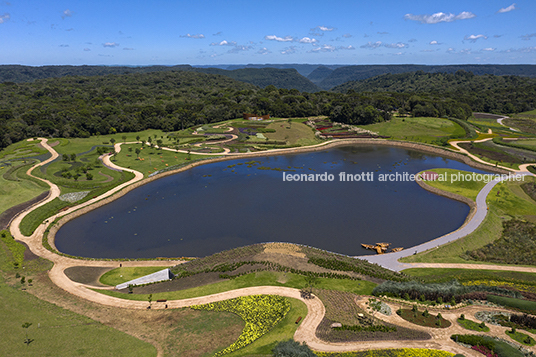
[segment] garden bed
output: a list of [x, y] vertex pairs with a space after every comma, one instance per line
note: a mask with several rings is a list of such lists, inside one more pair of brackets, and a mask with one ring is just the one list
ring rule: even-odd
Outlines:
[[409, 322], [420, 326], [434, 328], [446, 328], [451, 325], [450, 321], [446, 320], [442, 317], [440, 313], [435, 316], [427, 311], [429, 310], [419, 311], [415, 305], [412, 309], [401, 309], [397, 310], [397, 315]]

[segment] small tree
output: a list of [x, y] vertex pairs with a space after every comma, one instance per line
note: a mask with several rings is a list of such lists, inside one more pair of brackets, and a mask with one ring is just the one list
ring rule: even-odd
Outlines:
[[128, 150], [130, 153], [134, 150], [133, 149], [132, 147], [129, 147]]
[[140, 140], [140, 136], [138, 134], [136, 137], [137, 142], [138, 141]]
[[461, 321], [465, 320], [465, 315], [463, 314], [460, 315], [460, 320], [463, 320]]
[[22, 284], [25, 284], [25, 278], [23, 275], [20, 280], [21, 285]]
[[24, 342], [28, 347], [30, 343], [33, 342], [33, 339], [29, 339], [28, 336], [28, 328], [33, 324], [29, 322], [26, 322], [22, 324], [22, 328], [26, 329], [25, 330], [25, 337], [26, 335]]
[[132, 294], [133, 292], [133, 285], [131, 284], [129, 284], [128, 287], [129, 294]]
[[72, 161], [76, 161], [76, 155], [75, 153], [71, 153], [70, 156], [70, 160]]
[[151, 306], [152, 300], [152, 294], [149, 294], [148, 298], [149, 306]]
[[123, 142], [126, 142], [127, 136], [126, 135], [122, 135]]
[[111, 138], [110, 141], [112, 145], [114, 145], [116, 141], [114, 138]]
[[86, 180], [90, 181], [91, 180], [93, 179], [93, 175], [92, 174], [88, 172], [87, 174], [86, 172]]
[[136, 154], [139, 159], [139, 154], [141, 153], [141, 149], [140, 148], [136, 148], [135, 151]]

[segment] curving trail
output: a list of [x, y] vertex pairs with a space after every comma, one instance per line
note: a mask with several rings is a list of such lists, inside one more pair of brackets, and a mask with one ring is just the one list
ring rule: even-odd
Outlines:
[[[324, 342], [317, 338], [315, 332], [318, 325], [322, 320], [325, 314], [324, 304], [317, 298], [303, 300], [298, 289], [270, 286], [260, 286], [229, 291], [211, 295], [187, 299], [166, 301], [168, 308], [179, 308], [197, 304], [202, 304], [255, 294], [273, 294], [298, 299], [306, 304], [308, 313], [294, 335], [295, 340], [306, 343], [315, 350], [330, 352], [335, 352], [404, 347], [441, 349], [472, 356], [472, 351], [463, 348], [451, 341], [449, 337], [452, 332], [447, 333], [433, 332], [433, 340], [421, 341], [390, 341], [335, 343]], [[26, 237], [20, 231], [19, 226], [22, 220], [30, 211], [47, 203], [59, 196], [61, 190], [50, 181], [35, 177], [51, 186], [50, 194], [47, 198], [21, 213], [13, 220], [10, 229], [14, 238], [27, 244], [31, 251], [35, 254], [53, 262], [54, 266], [49, 272], [51, 281], [64, 290], [81, 298], [104, 305], [123, 308], [138, 309], [147, 309], [148, 303], [144, 301], [126, 300], [105, 295], [91, 290], [89, 286], [74, 282], [65, 275], [64, 270], [69, 267], [82, 266], [119, 267], [119, 262], [114, 261], [82, 260], [65, 257], [52, 253], [42, 246], [42, 236], [49, 222], [53, 221], [56, 217], [60, 217], [112, 195], [128, 185], [143, 179], [143, 174], [137, 171], [120, 167], [111, 162], [109, 155], [102, 155], [102, 161], [109, 167], [134, 173], [135, 177], [131, 180], [98, 197], [51, 217], [37, 228], [33, 235]], [[122, 261], [121, 264], [126, 267], [155, 266], [172, 266], [183, 262], [178, 260]], [[27, 171], [28, 176], [36, 177], [30, 174], [32, 170], [49, 162], [58, 157], [58, 153], [47, 144], [47, 139], [40, 138], [42, 146], [52, 154], [51, 158], [34, 166]], [[511, 267], [484, 265], [490, 269], [514, 270], [521, 267]], [[153, 303], [151, 308], [162, 309], [166, 308], [164, 303]], [[114, 145], [116, 152], [121, 151], [121, 142]], [[478, 196], [483, 196], [484, 204], [487, 193], [483, 189]], [[277, 149], [270, 152], [284, 152], [289, 149]], [[325, 146], [332, 141], [319, 144], [313, 147]], [[390, 256], [393, 261], [393, 253], [377, 257], [385, 257]], [[449, 264], [442, 264], [441, 267], [454, 267]], [[398, 324], [403, 325], [405, 321], [394, 321]], [[457, 310], [456, 315], [466, 310]], [[485, 216], [485, 212], [481, 208], [480, 212]], [[472, 270], [476, 265], [468, 265]], [[456, 318], [446, 313], [450, 318]], [[397, 319], [395, 314], [391, 319]], [[178, 150], [167, 149], [173, 152]]]

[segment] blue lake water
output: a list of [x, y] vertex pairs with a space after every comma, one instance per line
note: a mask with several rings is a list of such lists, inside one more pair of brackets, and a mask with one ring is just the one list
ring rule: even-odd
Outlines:
[[[379, 182], [380, 174], [414, 174], [423, 170], [440, 167], [482, 172], [460, 162], [421, 152], [400, 148], [381, 146], [345, 146], [318, 152], [233, 160], [203, 165], [147, 184], [106, 205], [68, 222], [57, 232], [55, 245], [62, 252], [77, 256], [101, 258], [138, 258], [204, 256], [227, 249], [262, 242], [293, 242], [350, 255], [376, 254], [361, 247], [361, 243], [390, 242], [392, 246], [409, 248], [457, 229], [462, 225], [470, 209], [462, 203], [432, 194], [421, 188], [414, 182]], [[283, 174], [333, 174], [333, 181], [304, 182], [284, 181]], [[368, 175], [373, 181], [340, 182], [340, 172], [355, 175]]]

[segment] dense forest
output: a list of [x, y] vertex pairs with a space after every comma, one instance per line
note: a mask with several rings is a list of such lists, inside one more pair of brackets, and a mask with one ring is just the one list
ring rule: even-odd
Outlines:
[[473, 73], [478, 76], [488, 74], [499, 76], [509, 76], [513, 75], [517, 76], [536, 77], [536, 65], [411, 65], [405, 64], [403, 65], [365, 65], [345, 66], [333, 69], [320, 68], [308, 75], [308, 78], [324, 90], [328, 90], [350, 81], [362, 80], [385, 74], [396, 74], [421, 71], [428, 73], [454, 73], [460, 70]]
[[217, 74], [222, 75], [263, 88], [269, 85], [273, 85], [278, 88], [295, 89], [308, 92], [315, 92], [321, 89], [293, 68], [240, 68], [231, 70], [219, 68], [210, 68], [195, 67], [188, 65], [164, 66], [144, 66], [138, 67], [116, 66], [46, 66], [34, 67], [18, 65], [0, 65], [0, 82], [12, 82], [17, 83], [30, 82], [38, 79], [57, 78], [67, 76], [92, 76], [114, 74], [121, 74], [144, 73], [178, 71], [191, 71], [212, 74]]
[[[508, 112], [510, 102], [517, 109], [527, 110], [534, 108], [535, 92], [534, 79], [515, 77], [476, 76], [462, 71], [454, 75], [414, 73], [403, 81], [414, 86], [403, 92], [385, 92], [369, 86], [366, 93], [344, 88], [337, 92], [322, 91], [311, 93], [291, 89], [277, 88], [272, 84], [262, 88], [232, 79], [227, 76], [206, 74], [192, 71], [162, 71], [157, 72], [91, 76], [69, 76], [36, 80], [29, 83], [3, 82], [0, 86], [0, 148], [25, 138], [37, 136], [81, 137], [118, 132], [128, 132], [144, 130], [150, 128], [172, 131], [191, 126], [241, 117], [243, 112], [266, 114], [276, 117], [306, 117], [324, 115], [335, 121], [350, 124], [368, 124], [390, 119], [394, 111], [420, 116], [468, 118], [474, 110]], [[436, 82], [436, 86], [415, 86], [415, 81], [411, 76], [423, 81]], [[451, 83], [453, 89], [444, 90], [446, 83]], [[477, 98], [482, 101], [471, 101], [467, 98]], [[378, 76], [379, 85], [385, 85]]]
[[[505, 113], [517, 113], [531, 110], [536, 107], [536, 78], [514, 76], [474, 75], [473, 73], [460, 70], [453, 74], [445, 73], [426, 73], [421, 71], [409, 73], [383, 75], [360, 81], [354, 81], [335, 87], [333, 91], [345, 93], [349, 91], [362, 92], [383, 92], [414, 93], [420, 96], [449, 98], [467, 104], [474, 112]], [[429, 116], [436, 116], [434, 111], [429, 105], [428, 113], [421, 113], [418, 115]]]

